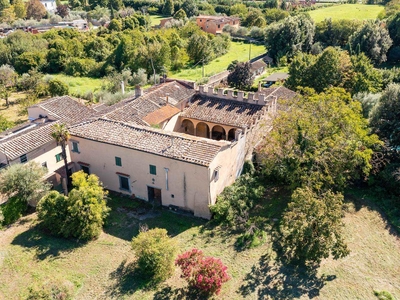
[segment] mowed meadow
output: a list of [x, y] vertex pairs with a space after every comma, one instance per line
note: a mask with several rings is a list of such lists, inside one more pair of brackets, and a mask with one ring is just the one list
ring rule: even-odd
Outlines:
[[[205, 254], [220, 258], [227, 265], [231, 280], [225, 284], [217, 299], [375, 299], [374, 290], [390, 292], [396, 299], [400, 298], [400, 242], [399, 235], [393, 231], [382, 215], [366, 197], [347, 196], [345, 219], [345, 237], [351, 251], [350, 255], [341, 260], [325, 259], [317, 270], [308, 271], [278, 262], [272, 235], [267, 236], [266, 242], [261, 246], [251, 249], [240, 249], [237, 242], [238, 234], [228, 229], [217, 226], [200, 219], [175, 214], [166, 210], [154, 211], [140, 203], [128, 198], [112, 197], [109, 203], [112, 210], [100, 238], [85, 244], [74, 241], [51, 237], [40, 230], [35, 213], [29, 214], [16, 223], [0, 232], [0, 299], [25, 299], [30, 295], [29, 291], [58, 286], [68, 290], [73, 299], [186, 299], [185, 284], [181, 277], [177, 268], [173, 276], [157, 288], [147, 289], [145, 280], [135, 273], [134, 265], [135, 257], [130, 245], [131, 238], [136, 235], [140, 225], [147, 224], [149, 228], [159, 227], [166, 228], [170, 236], [178, 242], [182, 252], [195, 247], [203, 250]], [[272, 196], [264, 201], [265, 212], [272, 224], [279, 221], [280, 215], [286, 206], [287, 194]], [[137, 216], [138, 208], [148, 210], [146, 215]]]
[[384, 6], [380, 5], [351, 4], [342, 4], [340, 5], [335, 5], [327, 7], [314, 10], [308, 12], [313, 20], [317, 23], [329, 18], [333, 20], [346, 19], [356, 19], [363, 20], [372, 19], [376, 19], [380, 13], [384, 10]]

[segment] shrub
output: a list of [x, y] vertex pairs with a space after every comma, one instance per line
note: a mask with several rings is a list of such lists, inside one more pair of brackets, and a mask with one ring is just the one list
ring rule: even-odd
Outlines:
[[222, 284], [226, 282], [230, 279], [227, 271], [227, 267], [223, 264], [221, 260], [213, 257], [204, 257], [202, 251], [197, 249], [193, 249], [178, 256], [175, 262], [182, 270], [182, 277], [187, 280], [190, 288], [197, 290], [200, 294], [204, 294], [206, 296], [210, 296], [214, 294], [218, 295], [222, 287]]
[[27, 205], [26, 201], [23, 201], [19, 198], [14, 196], [14, 197], [9, 198], [9, 199], [2, 209], [3, 219], [2, 223], [3, 225], [7, 225], [13, 223], [19, 219], [27, 210]]
[[105, 197], [107, 193], [104, 190], [97, 176], [93, 174], [87, 175], [82, 171], [72, 174], [72, 184], [74, 188], [70, 191], [69, 196], [65, 197], [54, 191], [41, 199], [37, 207], [38, 217], [44, 227], [48, 229], [53, 234], [62, 236], [66, 238], [72, 237], [82, 240], [90, 240], [96, 238], [100, 235], [102, 227], [110, 209], [106, 205]]
[[137, 261], [139, 270], [142, 274], [157, 283], [165, 280], [172, 275], [174, 268], [174, 260], [177, 250], [177, 246], [174, 240], [168, 237], [166, 229], [155, 228], [147, 231], [141, 232], [137, 236], [132, 239], [132, 247], [138, 259]]
[[68, 95], [69, 91], [68, 85], [57, 79], [53, 79], [49, 81], [49, 91], [51, 96], [59, 96]]

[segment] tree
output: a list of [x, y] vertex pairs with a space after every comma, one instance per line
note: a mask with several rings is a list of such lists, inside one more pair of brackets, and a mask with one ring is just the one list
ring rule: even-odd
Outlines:
[[29, 20], [31, 18], [38, 20], [38, 21], [42, 19], [46, 14], [46, 10], [42, 3], [41, 4], [40, 0], [29, 0], [29, 1], [27, 4], [26, 16]]
[[310, 52], [313, 42], [315, 31], [314, 21], [307, 15], [300, 14], [296, 16], [287, 18], [277, 23], [272, 24], [266, 28], [265, 40], [266, 46], [270, 55], [275, 61], [279, 61], [279, 58], [286, 55], [290, 60], [299, 52]]
[[244, 25], [248, 27], [253, 27], [253, 26], [257, 27], [262, 28], [266, 26], [266, 22], [262, 13], [261, 10], [255, 9], [254, 9], [250, 11], [244, 21]]
[[69, 15], [69, 10], [68, 5], [59, 4], [61, 5], [57, 5], [56, 10], [56, 14], [63, 18]]
[[229, 15], [233, 16], [237, 16], [238, 17], [242, 20], [244, 20], [248, 13], [248, 9], [245, 4], [239, 3], [237, 3], [230, 7]]
[[26, 164], [14, 164], [0, 171], [0, 192], [6, 195], [9, 200], [3, 211], [5, 219], [5, 223], [8, 224], [17, 220], [27, 209], [29, 204], [34, 206], [37, 202], [50, 187], [48, 183], [43, 180], [43, 176], [46, 174], [46, 170], [42, 166], [35, 162], [31, 161]]
[[173, 17], [174, 17], [174, 19], [180, 20], [184, 20], [188, 17], [187, 16], [184, 10], [182, 8], [180, 9], [175, 13]]
[[51, 97], [58, 96], [68, 95], [69, 91], [69, 87], [65, 83], [58, 79], [53, 79], [48, 82], [49, 86], [49, 90]]
[[199, 294], [208, 298], [214, 294], [218, 295], [222, 287], [222, 284], [226, 282], [230, 279], [227, 271], [227, 267], [223, 264], [221, 260], [213, 257], [204, 257], [202, 251], [197, 249], [193, 249], [178, 256], [175, 262], [182, 270], [182, 275], [188, 282], [190, 287], [196, 289]]
[[194, 0], [185, 0], [182, 5], [181, 7], [185, 12], [188, 18], [192, 17], [193, 16], [197, 16], [198, 14], [198, 9], [196, 4]]
[[398, 13], [390, 18], [388, 24], [388, 31], [391, 39], [392, 39], [394, 47], [395, 46], [400, 46], [400, 12], [398, 12]]
[[10, 121], [5, 117], [1, 114], [0, 115], [0, 132], [4, 131], [14, 126], [14, 123]]
[[362, 22], [359, 20], [332, 20], [330, 18], [316, 24], [315, 41], [319, 42], [325, 46], [325, 47], [330, 46], [345, 48], [348, 44], [350, 36], [355, 32], [362, 26]]
[[56, 141], [57, 145], [60, 145], [62, 150], [62, 157], [64, 161], [65, 173], [67, 177], [67, 178], [64, 178], [64, 193], [67, 197], [68, 194], [68, 166], [66, 150], [67, 143], [70, 138], [70, 134], [65, 124], [54, 124], [53, 129], [51, 134], [52, 138]]
[[53, 234], [62, 236], [66, 238], [72, 237], [81, 240], [92, 240], [100, 235], [104, 221], [108, 214], [110, 209], [106, 205], [105, 197], [107, 193], [104, 190], [97, 176], [93, 174], [89, 175], [81, 171], [72, 174], [72, 184], [73, 188], [68, 197], [59, 194], [58, 192], [54, 191], [41, 199], [37, 207], [39, 220], [42, 221], [42, 225], [49, 230]]
[[358, 49], [366, 54], [374, 63], [379, 64], [387, 60], [387, 53], [392, 44], [392, 40], [391, 39], [388, 31], [384, 25], [381, 21], [366, 21], [364, 25], [357, 31], [351, 36], [349, 42], [353, 50]]
[[208, 63], [213, 57], [213, 53], [211, 45], [211, 41], [206, 33], [195, 33], [189, 38], [187, 46], [187, 52], [189, 56], [190, 60], [192, 60], [192, 62], [196, 64], [201, 63]]
[[284, 253], [285, 258], [291, 261], [305, 263], [309, 262], [314, 263], [320, 263], [322, 258], [327, 258], [331, 254], [336, 259], [347, 256], [350, 252], [343, 238], [343, 229], [342, 215], [343, 195], [329, 191], [318, 194], [308, 187], [296, 189], [291, 197], [292, 201], [288, 204], [288, 208], [284, 213], [280, 229], [282, 233], [282, 237], [280, 240]]
[[254, 78], [251, 69], [251, 64], [248, 62], [243, 63], [239, 62], [240, 63], [237, 63], [234, 69], [228, 76], [227, 80], [229, 85], [237, 88], [241, 90], [246, 89], [248, 89], [252, 84], [254, 80]]
[[121, 21], [117, 19], [112, 19], [114, 20], [111, 20], [108, 26], [108, 28], [110, 31], [114, 31], [118, 32], [122, 31], [122, 25]]
[[45, 57], [45, 53], [42, 52], [44, 51], [36, 51], [32, 52], [28, 51], [30, 52], [25, 52], [15, 58], [14, 63], [15, 70], [20, 74], [28, 73], [29, 71], [33, 70], [37, 70], [44, 66], [46, 62]]
[[172, 275], [174, 268], [174, 258], [178, 250], [175, 241], [168, 237], [166, 229], [155, 228], [147, 231], [140, 232], [137, 236], [132, 239], [132, 247], [137, 258], [138, 267], [142, 274], [156, 283], [164, 281]]
[[166, 16], [172, 16], [174, 13], [174, 4], [172, 0], [166, 0], [162, 8], [162, 14]]
[[265, 140], [262, 152], [264, 159], [264, 170], [266, 174], [280, 182], [284, 183], [293, 189], [306, 186], [322, 192], [332, 189], [341, 190], [351, 181], [360, 178], [364, 178], [372, 168], [370, 162], [374, 150], [382, 144], [376, 135], [370, 135], [367, 122], [362, 116], [361, 105], [357, 100], [353, 100], [343, 89], [333, 88], [327, 90], [323, 93], [316, 94], [309, 90], [303, 91], [309, 95], [291, 100], [290, 109], [280, 112], [279, 116], [274, 120], [272, 130]]
[[384, 91], [376, 107], [372, 110], [371, 114], [371, 118], [370, 122], [374, 132], [380, 136], [390, 148], [394, 149], [398, 149], [400, 145], [400, 84], [390, 84]]
[[2, 65], [0, 68], [0, 96], [5, 99], [7, 108], [9, 107], [9, 103], [8, 99], [10, 95], [10, 90], [16, 85], [18, 77], [17, 73], [14, 70], [11, 66], [7, 65]]
[[270, 9], [266, 9], [265, 13], [265, 17], [267, 24], [270, 24], [274, 22], [277, 22], [286, 18], [289, 16], [289, 13], [286, 11], [276, 8], [272, 8]]

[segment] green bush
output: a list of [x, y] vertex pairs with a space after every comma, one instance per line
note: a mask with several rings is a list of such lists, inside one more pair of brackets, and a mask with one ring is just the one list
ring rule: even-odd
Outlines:
[[214, 219], [219, 222], [234, 226], [240, 226], [245, 224], [249, 218], [249, 212], [256, 202], [263, 196], [265, 189], [260, 183], [259, 179], [256, 175], [253, 167], [249, 166], [245, 166], [244, 169], [249, 173], [244, 173], [237, 179], [235, 183], [230, 186], [226, 187], [223, 191], [217, 198], [216, 204], [210, 207], [210, 209], [213, 214]]
[[72, 174], [72, 184], [74, 188], [71, 190], [68, 197], [63, 196], [55, 191], [51, 192], [40, 200], [37, 208], [39, 220], [43, 223], [40, 223], [53, 234], [62, 236], [66, 238], [76, 238], [80, 240], [90, 240], [96, 238], [100, 235], [104, 221], [108, 214], [110, 209], [106, 205], [105, 197], [107, 193], [104, 190], [97, 176], [93, 174], [87, 175], [82, 171]]
[[50, 94], [52, 97], [57, 96], [61, 96], [70, 94], [69, 93], [69, 89], [68, 85], [64, 83], [60, 80], [56, 79], [51, 79], [48, 84], [49, 86], [49, 90]]
[[56, 281], [52, 281], [39, 286], [35, 285], [30, 286], [28, 289], [29, 292], [26, 300], [37, 300], [41, 299], [46, 300], [67, 300], [72, 299], [72, 287], [66, 285], [60, 282]]
[[175, 241], [168, 237], [166, 229], [155, 228], [144, 232], [140, 232], [137, 236], [132, 239], [132, 247], [137, 257], [138, 268], [143, 275], [155, 282], [162, 282], [171, 276], [174, 270], [174, 259], [178, 249]]
[[22, 200], [15, 196], [10, 198], [9, 199], [2, 209], [3, 219], [3, 225], [7, 225], [12, 223], [16, 221], [27, 211], [27, 206], [28, 208], [27, 202]]

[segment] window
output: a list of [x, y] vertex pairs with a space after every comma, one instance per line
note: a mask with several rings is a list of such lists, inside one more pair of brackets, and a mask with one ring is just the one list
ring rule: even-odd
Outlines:
[[218, 28], [220, 28], [220, 25], [218, 25]]
[[87, 174], [90, 175], [90, 170], [88, 166], [80, 165], [82, 171]]
[[62, 153], [58, 153], [60, 154], [55, 155], [56, 159], [56, 162], [60, 162], [62, 159]]
[[20, 162], [22, 163], [26, 163], [27, 161], [27, 156], [28, 155], [24, 154], [20, 156]]
[[41, 165], [44, 169], [48, 169], [47, 164], [47, 162], [43, 162]]
[[156, 166], [152, 165], [150, 165], [150, 174], [155, 175], [156, 175]]
[[119, 177], [120, 190], [129, 191], [130, 193], [130, 188], [129, 177], [120, 175], [118, 175]]
[[122, 161], [120, 157], [115, 157], [115, 162], [116, 166], [122, 166]]
[[80, 152], [79, 149], [79, 143], [77, 142], [72, 142], [72, 152], [80, 153], [78, 152]]

